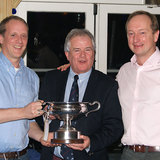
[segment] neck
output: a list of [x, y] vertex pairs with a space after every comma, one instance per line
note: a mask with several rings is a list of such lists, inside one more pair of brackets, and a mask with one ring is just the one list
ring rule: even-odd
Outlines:
[[15, 68], [19, 68], [21, 66], [19, 64], [20, 60], [18, 61], [14, 62], [16, 61], [12, 62], [14, 61], [11, 62], [12, 64]]
[[8, 58], [7, 56], [8, 59], [12, 64], [15, 68], [19, 68], [20, 67], [19, 62], [20, 64], [20, 58]]
[[153, 49], [150, 53], [149, 55], [149, 53], [145, 55], [136, 55], [136, 58], [137, 64], [142, 65], [153, 55], [156, 50], [156, 47], [154, 51]]
[[141, 66], [146, 62], [148, 58], [144, 59], [146, 58], [138, 58], [137, 56], [137, 64]]

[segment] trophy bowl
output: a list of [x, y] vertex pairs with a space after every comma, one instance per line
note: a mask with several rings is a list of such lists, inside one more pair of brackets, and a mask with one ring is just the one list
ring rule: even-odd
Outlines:
[[[88, 115], [89, 113], [94, 112], [100, 109], [100, 103], [96, 101], [92, 102], [94, 103], [84, 102], [44, 102], [43, 106], [45, 107], [45, 112], [49, 115], [47, 116], [51, 115], [62, 121], [60, 128], [55, 132], [53, 133], [53, 137], [52, 142], [55, 143], [60, 143], [64, 144], [71, 143], [83, 143], [83, 139], [80, 139], [80, 136], [81, 132], [76, 130], [73, 126], [73, 124], [77, 121], [74, 121], [74, 119], [81, 115], [89, 116]], [[96, 105], [96, 108], [90, 107], [93, 106]]]

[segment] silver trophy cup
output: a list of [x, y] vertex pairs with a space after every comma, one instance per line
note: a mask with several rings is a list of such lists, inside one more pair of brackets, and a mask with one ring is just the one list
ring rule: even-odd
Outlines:
[[[84, 114], [86, 117], [89, 113], [94, 112], [100, 109], [100, 103], [96, 101], [92, 102], [94, 103], [84, 102], [44, 102], [43, 106], [45, 107], [45, 110], [48, 115], [54, 116], [60, 120], [62, 121], [62, 126], [55, 132], [54, 133], [52, 142], [55, 143], [61, 143], [65, 144], [70, 143], [83, 143], [83, 139], [80, 139], [80, 131], [78, 131], [72, 126], [71, 121], [78, 117], [79, 116]], [[90, 108], [95, 105], [96, 105], [96, 108]]]

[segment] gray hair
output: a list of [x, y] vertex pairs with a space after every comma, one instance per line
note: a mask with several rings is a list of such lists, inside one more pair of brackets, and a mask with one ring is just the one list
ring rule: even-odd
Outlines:
[[95, 53], [96, 49], [96, 46], [94, 36], [86, 29], [72, 29], [68, 34], [66, 37], [64, 45], [64, 50], [65, 52], [69, 52], [70, 48], [70, 41], [73, 37], [80, 36], [87, 36], [91, 39], [94, 51]]

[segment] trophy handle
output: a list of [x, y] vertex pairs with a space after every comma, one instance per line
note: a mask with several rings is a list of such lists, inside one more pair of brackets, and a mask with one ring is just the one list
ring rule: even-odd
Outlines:
[[49, 116], [52, 111], [50, 110], [52, 110], [53, 102], [44, 102], [42, 105], [43, 110], [44, 114], [43, 113], [44, 125], [44, 129], [43, 140], [47, 141], [48, 137], [49, 129], [49, 125], [51, 121], [51, 118], [50, 120]]
[[86, 113], [85, 116], [87, 117], [89, 113], [94, 112], [100, 109], [100, 103], [97, 101], [92, 102], [94, 103], [89, 103], [90, 107], [91, 106], [95, 104], [99, 105], [97, 107], [97, 108]]
[[54, 102], [44, 102], [42, 105], [43, 111], [46, 112], [50, 112], [51, 109], [52, 111], [52, 107], [54, 104]]
[[45, 112], [43, 116], [44, 120], [44, 129], [43, 140], [47, 141], [48, 137], [49, 129], [49, 116], [47, 112]]

